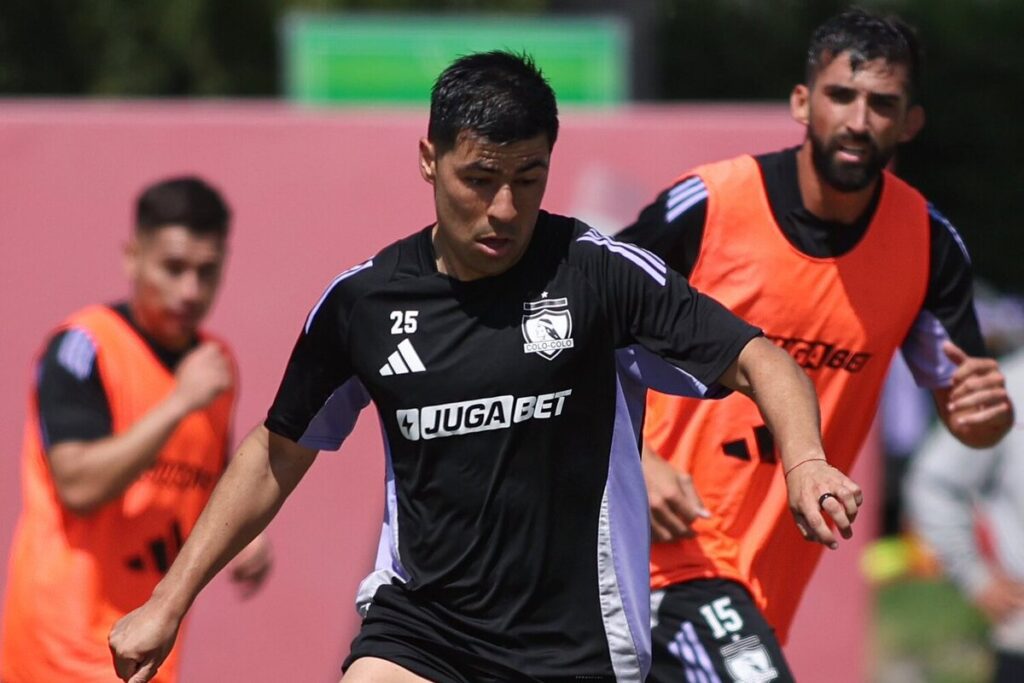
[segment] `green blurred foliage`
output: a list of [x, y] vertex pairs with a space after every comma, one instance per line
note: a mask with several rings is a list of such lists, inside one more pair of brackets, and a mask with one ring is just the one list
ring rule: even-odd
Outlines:
[[248, 0], [244, 3], [233, 3], [228, 0], [186, 0], [178, 3], [159, 0], [9, 0], [0, 4], [0, 92], [39, 95], [155, 96], [271, 94], [276, 88], [276, 51], [275, 24], [279, 3], [274, 0]]
[[[273, 96], [280, 92], [278, 21], [287, 10], [409, 11], [423, 13], [481, 11], [540, 13], [565, 3], [547, 0], [180, 0], [3, 0], [0, 4], [0, 95], [166, 96]], [[1024, 54], [1018, 45], [1024, 33], [1024, 3], [1020, 0], [864, 0], [865, 7], [898, 13], [919, 27], [928, 55], [923, 96], [929, 120], [920, 138], [906, 147], [899, 161], [900, 172], [923, 190], [960, 230], [974, 257], [976, 271], [1002, 288], [1024, 293], [1024, 274], [1017, 263], [1024, 244], [1018, 224], [1024, 211], [1024, 165], [1017, 159], [1024, 151], [1023, 118]], [[802, 76], [807, 39], [813, 27], [848, 4], [831, 0], [656, 0], [656, 54], [660, 99], [783, 99]]]
[[881, 586], [876, 592], [872, 646], [874, 683], [905, 683], [909, 681], [927, 681], [931, 683], [974, 683], [991, 680], [992, 658], [987, 638], [988, 625], [979, 612], [966, 602], [955, 588], [945, 580], [916, 579], [906, 578]]
[[269, 96], [278, 94], [279, 49], [276, 23], [289, 10], [322, 11], [401, 11], [429, 13], [499, 10], [506, 12], [537, 12], [547, 8], [542, 0], [247, 0], [176, 0], [3, 0], [0, 4], [0, 94], [39, 95], [150, 96]]

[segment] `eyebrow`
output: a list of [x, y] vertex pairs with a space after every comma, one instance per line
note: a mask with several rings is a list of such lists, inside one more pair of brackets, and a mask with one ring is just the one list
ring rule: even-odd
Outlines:
[[535, 168], [548, 169], [549, 163], [541, 159], [535, 159], [516, 169], [516, 173], [523, 173], [535, 169]]
[[[476, 171], [490, 173], [498, 173], [499, 169], [492, 165], [480, 160], [478, 160], [462, 167], [462, 171]], [[542, 159], [534, 159], [515, 169], [513, 173], [518, 174], [528, 172], [537, 168], [545, 169], [549, 169], [549, 163]]]
[[[899, 101], [902, 97], [904, 93], [882, 92], [870, 91], [867, 96], [872, 99], [890, 101], [894, 103]], [[848, 92], [857, 92], [859, 89], [843, 84], [828, 84], [821, 86], [826, 93], [834, 94]]]
[[900, 101], [902, 97], [900, 94], [884, 93], [869, 93], [869, 99], [883, 102], [889, 104], [896, 104]]

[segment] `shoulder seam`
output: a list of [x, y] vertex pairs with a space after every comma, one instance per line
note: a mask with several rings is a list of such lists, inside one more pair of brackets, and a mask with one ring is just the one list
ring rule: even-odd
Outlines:
[[316, 315], [322, 305], [334, 290], [338, 284], [352, 276], [364, 270], [373, 266], [373, 258], [352, 267], [335, 277], [329, 285], [325, 289], [321, 296], [311, 310], [307, 317], [304, 327], [304, 332], [308, 334], [309, 330]]
[[927, 202], [927, 209], [929, 217], [944, 227], [957, 245], [961, 251], [968, 264], [971, 264], [971, 258], [964, 242], [958, 232], [949, 219], [942, 214], [931, 202]]
[[95, 340], [86, 328], [79, 326], [71, 326], [64, 331], [56, 352], [56, 359], [61, 366], [80, 381], [85, 380], [92, 371], [97, 352], [97, 345]]

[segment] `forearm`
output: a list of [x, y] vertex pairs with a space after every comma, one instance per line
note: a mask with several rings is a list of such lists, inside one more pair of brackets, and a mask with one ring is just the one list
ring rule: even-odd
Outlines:
[[203, 587], [239, 552], [266, 527], [312, 463], [316, 453], [294, 445], [271, 444], [271, 438], [283, 443], [281, 437], [273, 437], [260, 425], [246, 437], [214, 491], [209, 502], [168, 573], [155, 589], [152, 599], [177, 618], [181, 619]]
[[937, 555], [947, 576], [969, 595], [975, 595], [990, 581], [990, 573], [982, 556], [972, 524], [974, 516], [970, 494], [954, 479], [950, 479], [930, 471], [914, 471], [906, 487], [907, 508], [914, 529]]
[[843, 539], [852, 537], [852, 524], [863, 501], [861, 488], [841, 472], [828, 464], [821, 441], [819, 408], [813, 386], [803, 371], [786, 353], [763, 338], [757, 338], [750, 341], [721, 379], [722, 383], [746, 394], [755, 401], [775, 441], [776, 449], [779, 453], [789, 501], [798, 529], [805, 538], [836, 549], [839, 543], [824, 516], [829, 518]]
[[179, 424], [189, 413], [188, 405], [176, 394], [171, 393], [128, 429], [122, 433], [91, 442], [68, 442], [55, 445], [48, 454], [56, 488], [63, 503], [75, 513], [86, 514], [119, 496], [144, 472], [155, 464], [158, 454]]
[[922, 446], [905, 480], [903, 493], [910, 522], [939, 558], [947, 575], [968, 594], [975, 595], [990, 581], [990, 574], [974, 528], [975, 506], [988, 482], [995, 481], [1000, 455], [997, 450], [976, 451], [960, 443], [950, 434], [937, 433]]
[[751, 341], [743, 350], [734, 366], [734, 374], [724, 378], [728, 385], [750, 397], [756, 404], [774, 438], [784, 470], [787, 471], [808, 459], [825, 458], [820, 438], [820, 414], [818, 402], [813, 386], [801, 368], [782, 350], [762, 337]]

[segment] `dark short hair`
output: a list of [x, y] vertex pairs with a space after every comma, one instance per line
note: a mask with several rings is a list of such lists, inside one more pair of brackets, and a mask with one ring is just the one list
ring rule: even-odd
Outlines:
[[458, 59], [441, 73], [432, 89], [428, 139], [442, 153], [454, 147], [460, 134], [468, 132], [499, 144], [525, 140], [545, 133], [550, 149], [556, 141], [559, 126], [555, 94], [540, 70], [528, 55], [504, 51], [492, 51], [467, 55]]
[[230, 219], [230, 210], [220, 193], [198, 176], [184, 176], [162, 180], [145, 188], [136, 201], [135, 226], [137, 234], [150, 234], [163, 227], [180, 224], [196, 235], [227, 237]]
[[917, 98], [923, 65], [923, 51], [914, 29], [897, 17], [876, 15], [859, 8], [851, 8], [820, 25], [812, 35], [806, 61], [806, 83], [811, 86], [819, 71], [844, 52], [849, 52], [852, 67], [855, 71], [866, 62], [880, 58], [892, 65], [904, 65], [908, 72], [908, 88], [911, 99]]

